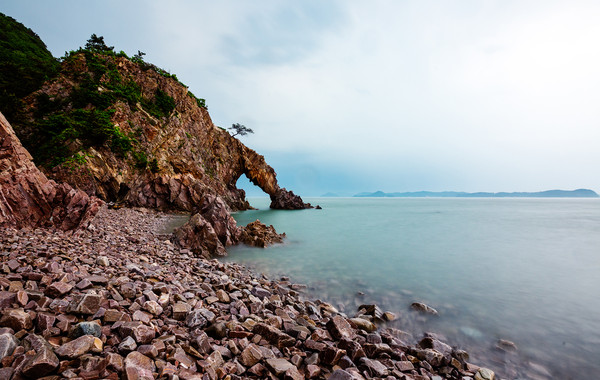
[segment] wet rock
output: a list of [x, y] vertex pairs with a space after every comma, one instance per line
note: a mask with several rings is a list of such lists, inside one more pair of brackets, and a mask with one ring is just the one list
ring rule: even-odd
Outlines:
[[416, 311], [426, 314], [433, 315], [438, 315], [438, 311], [433, 308], [423, 303], [419, 302], [415, 302], [411, 304], [411, 308]]
[[492, 371], [486, 368], [480, 368], [477, 372], [474, 377], [474, 380], [494, 380], [495, 378], [495, 373]]
[[284, 209], [291, 210], [311, 208], [313, 207], [308, 203], [304, 203], [300, 197], [296, 195], [291, 191], [289, 191], [284, 188], [280, 188], [275, 192], [270, 194], [271, 201], [270, 208], [275, 209]]
[[258, 220], [254, 222], [250, 223], [241, 229], [240, 237], [240, 241], [247, 245], [263, 248], [278, 243], [282, 243], [285, 236], [285, 234], [278, 234], [272, 225], [268, 226]]
[[517, 351], [517, 347], [515, 343], [511, 341], [503, 339], [499, 339], [496, 344], [496, 348], [502, 351], [508, 352], [512, 352]]
[[378, 328], [373, 323], [365, 319], [361, 318], [351, 318], [350, 321], [358, 328], [364, 331], [368, 332], [372, 332], [376, 330]]

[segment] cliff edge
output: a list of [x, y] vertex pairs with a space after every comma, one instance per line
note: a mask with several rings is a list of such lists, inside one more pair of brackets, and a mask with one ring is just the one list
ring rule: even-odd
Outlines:
[[35, 165], [30, 154], [24, 149], [4, 115], [0, 113], [0, 226], [15, 226], [19, 228], [52, 227], [67, 230], [85, 226], [96, 213], [103, 202], [95, 197], [91, 197], [82, 191], [73, 188], [67, 184], [60, 184], [48, 179]]

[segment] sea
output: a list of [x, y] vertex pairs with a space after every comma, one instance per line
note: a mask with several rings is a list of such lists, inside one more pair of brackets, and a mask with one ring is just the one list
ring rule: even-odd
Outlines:
[[[269, 198], [250, 198], [250, 204], [257, 209], [233, 214], [240, 226], [258, 219], [287, 235], [284, 243], [263, 249], [244, 246], [230, 247], [226, 260], [243, 264], [272, 278], [287, 276], [293, 282], [307, 285], [306, 295], [329, 302], [348, 316], [354, 316], [360, 304], [377, 304], [382, 310], [394, 312], [398, 318], [386, 326], [400, 329], [412, 334], [408, 343], [418, 342], [426, 331], [437, 334], [449, 344], [469, 352], [471, 362], [492, 369], [501, 379], [567, 379], [600, 378], [600, 199], [562, 198], [323, 198], [304, 199], [323, 208], [291, 211], [269, 209]], [[426, 317], [410, 309], [412, 302], [422, 302], [438, 310], [438, 317]], [[497, 348], [500, 339], [514, 342], [516, 350]]]

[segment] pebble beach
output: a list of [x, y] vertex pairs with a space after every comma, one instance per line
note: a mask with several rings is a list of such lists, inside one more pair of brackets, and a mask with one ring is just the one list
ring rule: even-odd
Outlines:
[[[361, 305], [354, 311], [339, 312], [332, 304], [303, 295], [304, 285], [291, 283], [288, 278], [269, 279], [240, 265], [193, 257], [193, 253], [171, 244], [169, 230], [173, 216], [144, 209], [110, 209], [104, 206], [86, 229], [67, 232], [3, 228], [0, 232], [0, 378], [5, 379], [229, 379], [255, 378], [314, 379], [363, 379], [378, 378], [423, 380], [454, 379], [493, 379], [496, 375], [491, 370], [471, 364], [467, 352], [454, 348], [434, 334], [426, 334], [415, 344], [406, 344], [406, 332], [385, 325], [397, 316], [374, 305]], [[428, 307], [416, 305], [417, 312], [429, 313]]]

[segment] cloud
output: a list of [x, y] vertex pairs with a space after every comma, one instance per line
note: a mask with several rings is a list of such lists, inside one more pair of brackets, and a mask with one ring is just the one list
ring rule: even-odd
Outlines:
[[346, 189], [399, 191], [420, 190], [510, 191], [584, 187], [600, 188], [595, 164], [599, 161], [600, 83], [599, 5], [590, 1], [559, 2], [555, 1], [410, 1], [406, 2], [314, 1], [300, 2], [264, 1], [259, 8], [251, 2], [144, 1], [114, 2], [85, 2], [16, 2], [3, 6], [16, 11], [12, 15], [38, 32], [55, 53], [81, 46], [92, 32], [105, 35], [107, 42], [130, 53], [146, 51], [148, 60], [176, 74], [198, 96], [206, 98], [214, 123], [226, 127], [239, 121], [257, 132], [243, 141], [265, 155], [284, 181], [314, 194]]

